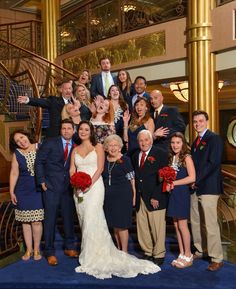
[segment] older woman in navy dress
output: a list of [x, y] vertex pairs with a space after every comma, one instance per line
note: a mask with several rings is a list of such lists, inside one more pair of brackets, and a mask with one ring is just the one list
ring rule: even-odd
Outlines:
[[127, 252], [128, 248], [128, 238], [129, 236], [128, 229], [132, 224], [132, 208], [135, 203], [135, 197], [134, 174], [130, 159], [126, 156], [122, 156], [121, 151], [123, 145], [122, 140], [118, 135], [110, 135], [105, 139], [104, 146], [107, 155], [104, 166], [103, 177], [105, 189], [104, 211], [108, 226], [109, 227], [114, 229], [114, 234], [118, 248], [123, 251]]
[[172, 265], [179, 268], [183, 268], [188, 267], [192, 265], [193, 257], [190, 246], [191, 248], [190, 234], [188, 226], [188, 219], [190, 215], [190, 189], [189, 185], [195, 182], [195, 170], [193, 162], [191, 157], [188, 151], [187, 144], [183, 134], [179, 132], [175, 132], [171, 137], [170, 142], [170, 160], [169, 164], [176, 170], [176, 179], [172, 185], [167, 185], [167, 191], [170, 191], [169, 202], [167, 211], [167, 215], [173, 218], [174, 225], [176, 230], [177, 237], [180, 253], [177, 259], [172, 261]]
[[44, 218], [44, 211], [42, 201], [41, 188], [36, 186], [34, 169], [34, 165], [36, 156], [37, 144], [33, 142], [28, 132], [21, 130], [17, 130], [10, 135], [10, 149], [13, 153], [10, 175], [10, 194], [12, 203], [16, 206], [15, 211], [15, 217], [17, 221], [22, 222], [24, 239], [26, 246], [26, 251], [21, 260], [28, 261], [30, 258], [32, 254], [35, 260], [40, 260], [42, 257], [40, 253], [40, 244], [42, 233], [42, 221]]

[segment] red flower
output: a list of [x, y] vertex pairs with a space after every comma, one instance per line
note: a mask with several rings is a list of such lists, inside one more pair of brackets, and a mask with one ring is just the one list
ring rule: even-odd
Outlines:
[[163, 183], [163, 192], [167, 191], [166, 190], [166, 185], [169, 184], [173, 184], [173, 181], [176, 180], [176, 172], [172, 167], [166, 166], [159, 170], [159, 177]]
[[164, 114], [159, 115], [162, 117], [168, 117], [168, 114], [162, 113]]
[[150, 156], [146, 159], [148, 159], [148, 161], [152, 163], [156, 161], [155, 157], [151, 156]]
[[91, 176], [84, 172], [76, 172], [71, 176], [70, 181], [71, 185], [77, 189], [81, 190], [82, 192], [84, 191], [91, 186], [92, 182]]
[[206, 147], [206, 142], [204, 141], [200, 141], [200, 150], [204, 149], [205, 145]]

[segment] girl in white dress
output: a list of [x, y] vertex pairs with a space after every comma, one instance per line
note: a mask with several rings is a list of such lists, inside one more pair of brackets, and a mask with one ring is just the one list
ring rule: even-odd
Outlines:
[[87, 121], [81, 121], [78, 128], [78, 135], [81, 143], [73, 150], [71, 159], [70, 174], [71, 176], [77, 171], [85, 172], [91, 176], [92, 180], [92, 185], [85, 193], [81, 202], [75, 192], [74, 199], [82, 234], [81, 252], [79, 258], [80, 266], [76, 267], [75, 271], [79, 273], [86, 273], [100, 279], [111, 278], [112, 275], [125, 278], [136, 277], [139, 273], [146, 274], [160, 272], [160, 268], [152, 262], [145, 260], [140, 260], [135, 257], [117, 249], [114, 244], [110, 235], [105, 218], [103, 209], [104, 195], [104, 186], [101, 174], [103, 170], [104, 160], [104, 152], [101, 144], [96, 144], [93, 125]]

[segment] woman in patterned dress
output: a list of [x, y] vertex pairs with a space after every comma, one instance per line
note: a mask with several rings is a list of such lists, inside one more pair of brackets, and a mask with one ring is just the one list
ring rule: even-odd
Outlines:
[[103, 144], [105, 139], [107, 136], [115, 133], [114, 115], [114, 111], [113, 106], [110, 100], [107, 99], [103, 100], [102, 98], [98, 98], [94, 101], [96, 109], [96, 110], [93, 114], [91, 120], [90, 120], [94, 127], [96, 139], [97, 142]]
[[37, 144], [34, 143], [28, 132], [21, 130], [17, 130], [12, 133], [10, 137], [10, 149], [13, 153], [10, 175], [10, 194], [12, 203], [15, 205], [15, 216], [16, 220], [22, 223], [24, 240], [26, 247], [26, 251], [21, 260], [28, 261], [33, 254], [34, 261], [40, 260], [42, 257], [40, 253], [40, 243], [42, 235], [42, 221], [44, 218], [44, 212], [40, 187], [36, 186], [34, 166], [36, 156]]

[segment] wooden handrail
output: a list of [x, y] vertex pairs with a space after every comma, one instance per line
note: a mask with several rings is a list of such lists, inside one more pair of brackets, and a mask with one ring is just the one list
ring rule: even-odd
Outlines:
[[26, 23], [35, 22], [42, 23], [42, 21], [36, 19], [34, 20], [35, 19], [26, 21], [13, 22], [2, 24], [0, 24], [0, 28], [2, 26], [6, 26], [17, 25]]
[[236, 175], [229, 172], [223, 169], [222, 168], [222, 172], [223, 176], [231, 178], [232, 180], [236, 180]]

